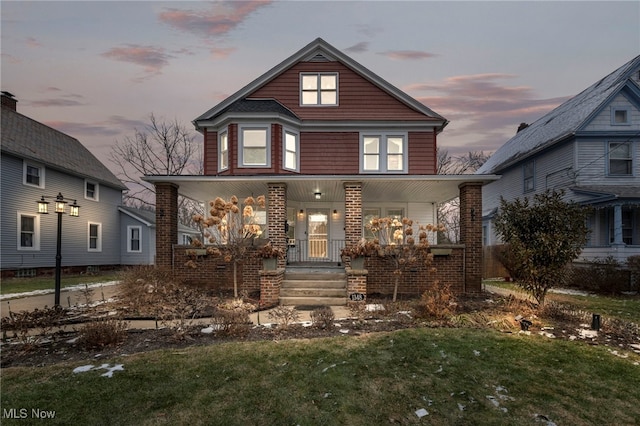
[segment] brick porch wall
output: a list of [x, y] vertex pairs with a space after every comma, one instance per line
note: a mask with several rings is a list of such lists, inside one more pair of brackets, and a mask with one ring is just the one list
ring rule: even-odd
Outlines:
[[482, 289], [482, 183], [464, 183], [459, 186], [460, 194], [460, 242], [465, 245], [466, 249], [465, 263], [464, 267], [465, 273], [464, 281], [465, 285], [464, 291], [468, 293], [479, 293]]

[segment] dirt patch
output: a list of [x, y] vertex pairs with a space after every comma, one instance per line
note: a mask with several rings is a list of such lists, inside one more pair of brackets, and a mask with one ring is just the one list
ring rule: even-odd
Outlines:
[[599, 331], [591, 330], [592, 319], [567, 307], [551, 305], [543, 310], [536, 309], [531, 303], [508, 296], [490, 295], [458, 299], [454, 314], [445, 319], [419, 318], [417, 300], [392, 303], [387, 300], [369, 300], [375, 308], [367, 310], [363, 307], [352, 309], [349, 318], [338, 318], [323, 326], [309, 322], [299, 322], [285, 326], [274, 324], [265, 327], [266, 315], [261, 316], [263, 325], [245, 323], [224, 329], [205, 318], [198, 319], [198, 324], [183, 322], [182, 328], [162, 326], [160, 322], [157, 329], [129, 329], [118, 344], [97, 348], [89, 348], [81, 342], [80, 331], [88, 318], [118, 314], [123, 305], [116, 300], [93, 308], [82, 315], [75, 314], [74, 324], [67, 325], [67, 331], [56, 331], [52, 329], [33, 330], [30, 338], [15, 336], [4, 327], [0, 363], [2, 367], [23, 366], [42, 366], [65, 362], [81, 362], [94, 359], [105, 359], [161, 349], [177, 349], [234, 342], [268, 340], [307, 339], [342, 336], [346, 337], [416, 327], [455, 327], [488, 328], [507, 333], [539, 334], [545, 338], [575, 340], [577, 344], [608, 345], [614, 350], [638, 350], [632, 346], [640, 344], [640, 332], [636, 324], [601, 317]]

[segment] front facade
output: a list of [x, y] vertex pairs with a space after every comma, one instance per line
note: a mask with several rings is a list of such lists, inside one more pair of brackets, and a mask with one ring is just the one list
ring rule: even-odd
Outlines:
[[[456, 197], [464, 186], [469, 191], [468, 202], [474, 199], [473, 211], [481, 212], [480, 197], [481, 185], [492, 177], [481, 176], [457, 177], [436, 175], [436, 138], [448, 123], [444, 118], [374, 74], [321, 39], [317, 39], [222, 102], [195, 119], [194, 124], [204, 137], [204, 177], [146, 177], [157, 186], [157, 194], [177, 192], [203, 202], [218, 198], [266, 195], [268, 204], [263, 223], [265, 236], [275, 245], [283, 248], [288, 253], [279, 266], [299, 262], [324, 262], [341, 264], [340, 249], [372, 236], [366, 234], [365, 225], [374, 217], [408, 217], [422, 224], [435, 224], [437, 203]], [[467, 259], [478, 261], [471, 242], [467, 241]], [[480, 290], [479, 274], [477, 281], [467, 283], [469, 291]], [[158, 264], [163, 249], [158, 243]], [[158, 198], [155, 206], [160, 209], [163, 198]], [[173, 195], [167, 195], [170, 202], [174, 204]], [[167, 256], [166, 264], [175, 264]], [[474, 223], [480, 231], [480, 220]], [[168, 204], [161, 208], [170, 212]]]
[[498, 209], [501, 197], [508, 201], [541, 193], [548, 189], [565, 190], [566, 198], [593, 208], [589, 221], [590, 238], [581, 255], [582, 260], [604, 259], [610, 257], [623, 262], [630, 256], [640, 254], [640, 57], [637, 57], [522, 130], [500, 148], [477, 173], [500, 174], [502, 178], [485, 186], [483, 193], [483, 217], [484, 245], [490, 246], [500, 243], [495, 234], [492, 221]]
[[[55, 264], [57, 237], [57, 214], [53, 212], [54, 198], [59, 194], [80, 206], [78, 218], [66, 214], [62, 218], [62, 266], [88, 268], [120, 264], [120, 225], [117, 208], [122, 202], [122, 192], [126, 187], [77, 140], [16, 112], [16, 100], [8, 93], [2, 92], [1, 196], [1, 268], [4, 275], [34, 275], [39, 268], [53, 268]], [[49, 214], [38, 214], [38, 203], [44, 197], [51, 205]]]

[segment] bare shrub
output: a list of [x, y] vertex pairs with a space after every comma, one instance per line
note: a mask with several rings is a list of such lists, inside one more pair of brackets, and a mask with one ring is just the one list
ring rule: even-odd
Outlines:
[[83, 304], [87, 306], [87, 307], [91, 305], [94, 292], [93, 288], [89, 287], [89, 285], [85, 283], [84, 288], [79, 291], [80, 295], [78, 296], [78, 300], [85, 303]]
[[157, 311], [157, 316], [162, 322], [166, 326], [175, 332], [175, 336], [179, 338], [184, 338], [189, 331], [194, 325], [195, 320], [203, 314], [206, 307], [210, 305], [203, 290], [172, 282], [158, 288], [157, 293], [158, 300]]
[[43, 337], [51, 333], [54, 327], [60, 326], [67, 313], [65, 309], [60, 306], [49, 307], [45, 306], [44, 309], [35, 309], [32, 311], [21, 311], [17, 313], [9, 311], [9, 316], [2, 318], [1, 325], [4, 336], [9, 331], [24, 344], [30, 345], [39, 343]]
[[609, 333], [613, 334], [626, 340], [631, 341], [640, 339], [640, 326], [634, 322], [626, 321], [616, 318], [605, 318], [602, 325], [603, 330]]
[[281, 327], [286, 328], [293, 323], [299, 320], [300, 314], [295, 308], [296, 307], [280, 305], [269, 312], [268, 317], [277, 322]]
[[456, 311], [456, 300], [449, 284], [445, 284], [437, 280], [430, 289], [424, 292], [420, 300], [417, 305], [416, 312], [416, 316], [423, 318], [428, 318], [445, 319], [451, 316]]
[[571, 264], [568, 268], [568, 278], [566, 283], [568, 287], [604, 294], [617, 294], [631, 289], [631, 274], [630, 270], [625, 269], [622, 264], [612, 257], [604, 259], [597, 259], [579, 264]]
[[79, 343], [83, 346], [89, 349], [101, 349], [108, 346], [115, 346], [125, 341], [127, 336], [128, 322], [114, 317], [106, 317], [104, 318], [98, 318], [87, 324], [80, 330], [80, 334]]
[[211, 317], [212, 325], [218, 336], [241, 337], [248, 335], [250, 328], [250, 322], [248, 312], [243, 310], [238, 310], [216, 309]]
[[138, 266], [127, 269], [120, 274], [119, 296], [128, 306], [129, 310], [136, 314], [143, 315], [152, 315], [156, 313], [152, 311], [157, 301], [158, 290], [165, 285], [174, 281], [170, 271], [161, 269], [153, 266]]
[[310, 315], [313, 325], [319, 328], [325, 329], [332, 326], [335, 318], [335, 315], [332, 309], [328, 306], [323, 306], [313, 310]]

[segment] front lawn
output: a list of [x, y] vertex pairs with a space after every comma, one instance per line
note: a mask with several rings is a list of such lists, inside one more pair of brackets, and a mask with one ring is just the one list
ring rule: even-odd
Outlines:
[[[127, 425], [183, 424], [255, 425], [372, 425], [396, 423], [405, 424], [490, 424], [499, 425], [554, 424], [588, 425], [599, 424], [632, 425], [640, 418], [640, 357], [632, 353], [621, 354], [606, 347], [530, 335], [503, 333], [494, 330], [419, 328], [400, 331], [321, 339], [229, 343], [175, 350], [163, 350], [110, 359], [88, 358], [85, 364], [108, 368], [121, 363], [111, 377], [103, 377], [104, 369], [73, 373], [74, 369], [84, 364], [70, 363], [38, 368], [10, 367], [2, 370], [2, 424], [37, 424], [31, 413], [54, 412], [56, 424]], [[29, 415], [26, 420], [11, 420], [8, 415], [22, 409]]]
[[[38, 277], [20, 278], [13, 278], [3, 279], [0, 285], [0, 294], [4, 295], [8, 294], [28, 292], [40, 290], [45, 290], [49, 289], [53, 291], [55, 287], [55, 276], [36, 276]], [[79, 275], [61, 275], [61, 288], [69, 287], [84, 284], [88, 284], [104, 282], [115, 281], [119, 279], [119, 272], [105, 272], [99, 274], [89, 275], [85, 274]]]

